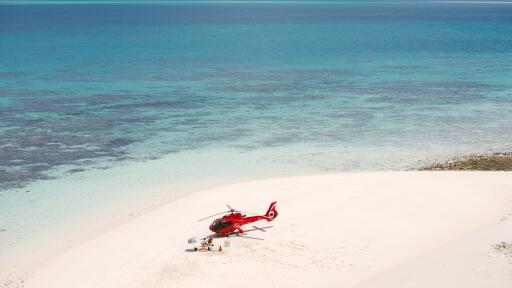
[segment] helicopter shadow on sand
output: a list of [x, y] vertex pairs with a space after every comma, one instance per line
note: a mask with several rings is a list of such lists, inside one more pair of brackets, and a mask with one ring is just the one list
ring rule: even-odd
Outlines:
[[[205, 240], [209, 238], [215, 239], [228, 238], [235, 238], [233, 237], [241, 238], [245, 238], [249, 239], [256, 240], [264, 241], [265, 239], [257, 237], [247, 235], [246, 236], [247, 232], [256, 231], [266, 232], [266, 229], [269, 229], [275, 227], [273, 226], [268, 226], [264, 227], [252, 226], [252, 228], [247, 230], [245, 230], [243, 234], [236, 232], [229, 234], [212, 234], [207, 236], [203, 238]], [[187, 248], [189, 249], [185, 249], [185, 252], [197, 252], [196, 250], [192, 248]]]

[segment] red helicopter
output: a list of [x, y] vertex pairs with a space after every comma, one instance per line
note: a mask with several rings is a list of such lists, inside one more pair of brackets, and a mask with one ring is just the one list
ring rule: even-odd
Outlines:
[[238, 211], [234, 209], [228, 205], [229, 210], [215, 214], [199, 220], [202, 221], [215, 216], [226, 213], [231, 213], [219, 218], [214, 220], [209, 227], [210, 230], [218, 234], [226, 236], [237, 233], [245, 233], [241, 228], [242, 226], [256, 221], [261, 220], [273, 221], [278, 215], [278, 213], [275, 207], [277, 202], [275, 201], [270, 204], [270, 205], [267, 211], [264, 215], [247, 216], [244, 214], [254, 214], [248, 212]]

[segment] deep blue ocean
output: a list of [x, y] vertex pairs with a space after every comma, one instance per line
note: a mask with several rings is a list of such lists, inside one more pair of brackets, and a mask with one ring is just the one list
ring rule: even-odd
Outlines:
[[[39, 203], [25, 187], [68, 175], [137, 162], [150, 162], [168, 155], [220, 148], [246, 155], [272, 155], [270, 163], [285, 163], [302, 171], [331, 171], [409, 169], [422, 161], [472, 153], [512, 150], [512, 4], [422, 3], [387, 3], [296, 4], [166, 4], [0, 5], [0, 191], [4, 215], [4, 234], [17, 228], [13, 221], [24, 222], [24, 215], [17, 205]], [[34, 219], [46, 218], [45, 209], [41, 209]], [[229, 155], [211, 161], [225, 162]]]
[[[80, 172], [98, 161], [114, 161], [158, 157], [163, 154], [218, 145], [244, 150], [299, 144], [311, 145], [321, 150], [323, 146], [364, 147], [431, 150], [434, 157], [437, 149], [478, 152], [511, 147], [512, 133], [512, 5], [502, 4], [376, 3], [370, 4], [323, 4], [109, 5], [0, 5], [0, 188], [18, 186], [37, 179], [45, 179], [56, 166], [71, 165], [70, 172]], [[159, 145], [139, 145], [155, 139]], [[341, 161], [339, 167], [346, 170], [352, 168]], [[363, 161], [354, 168], [365, 169]]]

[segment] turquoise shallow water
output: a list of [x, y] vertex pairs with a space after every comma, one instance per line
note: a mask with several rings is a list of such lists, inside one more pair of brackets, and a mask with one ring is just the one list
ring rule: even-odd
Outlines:
[[[309, 172], [414, 168], [421, 161], [468, 153], [511, 150], [512, 144], [512, 4], [367, 3], [363, 4], [329, 4], [117, 5], [0, 5], [0, 199], [4, 237], [10, 245], [70, 213], [70, 208], [54, 212], [77, 198], [87, 199], [87, 192], [68, 189], [51, 192], [48, 184], [61, 179], [78, 179], [93, 169], [108, 174], [109, 168], [138, 163], [148, 165], [166, 155], [177, 155], [179, 163], [169, 162], [175, 172], [183, 162], [192, 167], [175, 181], [198, 181], [209, 176], [194, 177], [205, 163], [187, 155], [227, 150], [225, 157], [206, 157], [210, 165], [222, 167], [227, 157], [247, 162], [232, 177], [254, 173], [267, 176]], [[84, 210], [110, 199], [123, 199], [122, 191], [100, 190], [73, 210]], [[32, 204], [38, 207], [27, 213]]]

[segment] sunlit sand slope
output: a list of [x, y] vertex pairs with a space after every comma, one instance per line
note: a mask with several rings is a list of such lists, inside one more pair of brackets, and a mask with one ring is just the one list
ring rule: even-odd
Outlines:
[[[380, 172], [376, 173], [350, 173], [273, 179], [241, 183], [205, 190], [172, 202], [66, 251], [38, 269], [26, 283], [25, 287], [79, 288], [86, 287], [359, 287], [512, 287], [512, 255], [506, 243], [512, 243], [512, 172]], [[209, 221], [198, 223], [197, 219], [223, 210], [228, 203], [237, 209], [264, 213], [269, 203], [277, 200], [278, 218], [272, 222], [257, 222], [256, 227], [273, 227], [248, 232], [247, 236], [264, 240], [230, 237], [231, 245], [222, 252], [197, 253], [188, 251], [187, 239], [191, 236], [207, 236]], [[214, 239], [216, 245], [224, 245], [224, 239]]]

